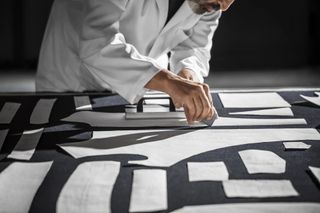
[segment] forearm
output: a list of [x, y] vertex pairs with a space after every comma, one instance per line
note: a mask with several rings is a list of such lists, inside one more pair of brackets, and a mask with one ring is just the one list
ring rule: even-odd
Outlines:
[[163, 69], [157, 73], [145, 86], [146, 89], [148, 89], [160, 91], [166, 93], [170, 95], [172, 92], [172, 86], [174, 83], [174, 81], [178, 81], [181, 79], [179, 79], [180, 77], [166, 69]]

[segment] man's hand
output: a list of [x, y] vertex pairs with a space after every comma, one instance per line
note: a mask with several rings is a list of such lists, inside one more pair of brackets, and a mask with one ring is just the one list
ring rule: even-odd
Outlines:
[[188, 123], [192, 123], [195, 121], [199, 121], [212, 118], [215, 112], [213, 105], [211, 96], [208, 85], [188, 80], [177, 75], [167, 70], [162, 70], [156, 75], [146, 84], [145, 88], [161, 91], [167, 93], [172, 99], [174, 103], [177, 108], [184, 107], [185, 112]]
[[179, 74], [178, 72], [178, 76], [179, 76], [188, 80], [196, 82], [200, 82], [200, 81], [196, 75], [195, 72], [189, 69], [183, 68], [185, 69], [180, 70]]

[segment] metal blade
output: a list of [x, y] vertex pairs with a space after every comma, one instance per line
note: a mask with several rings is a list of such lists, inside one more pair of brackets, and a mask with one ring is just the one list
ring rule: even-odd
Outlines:
[[216, 111], [215, 110], [214, 116], [209, 120], [202, 120], [201, 122], [205, 124], [209, 127], [211, 127], [216, 119], [218, 119], [219, 116], [218, 115]]

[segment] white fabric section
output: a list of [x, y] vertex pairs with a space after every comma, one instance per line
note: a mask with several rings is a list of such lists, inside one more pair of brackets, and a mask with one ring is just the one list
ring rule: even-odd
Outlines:
[[221, 126], [268, 126], [287, 125], [306, 125], [307, 123], [305, 119], [292, 118], [286, 119], [264, 119], [244, 118], [240, 118], [224, 117], [220, 117], [216, 120], [215, 120], [212, 126], [216, 127]]
[[[100, 112], [84, 111], [80, 111], [82, 112], [77, 112], [63, 119], [63, 121], [75, 122], [86, 123], [92, 126], [101, 127], [161, 127], [178, 126], [176, 127], [185, 126], [189, 126], [185, 118], [183, 119], [151, 119], [129, 120], [125, 120], [125, 113], [110, 113]], [[203, 126], [203, 124], [199, 123], [195, 123], [194, 126]]]
[[20, 107], [21, 104], [17, 103], [8, 102], [6, 103], [5, 103], [0, 112], [0, 124], [7, 124], [11, 123], [12, 120], [16, 113]]
[[219, 93], [219, 96], [224, 108], [269, 108], [286, 107], [290, 107], [291, 105], [286, 101], [278, 94], [274, 92], [270, 92], [268, 93]]
[[318, 96], [316, 97], [311, 97], [303, 95], [300, 95], [302, 98], [318, 106], [320, 106], [320, 92], [316, 92], [314, 93]]
[[168, 209], [167, 192], [167, 179], [165, 170], [155, 169], [142, 169], [140, 170], [133, 170], [133, 180], [132, 189], [129, 208], [129, 212], [143, 212], [160, 211]]
[[309, 166], [309, 168], [312, 174], [317, 180], [320, 185], [320, 168], [316, 167]]
[[39, 129], [24, 131], [21, 137], [17, 143], [15, 147], [12, 152], [8, 155], [8, 159], [9, 158], [21, 160], [30, 160], [32, 157], [34, 153], [42, 134], [44, 129], [42, 128]]
[[76, 111], [87, 110], [92, 110], [92, 107], [89, 96], [74, 96], [75, 107]]
[[280, 157], [276, 154], [270, 151], [260, 150], [244, 150], [239, 152], [239, 154], [249, 174], [266, 173], [280, 174], [285, 172], [286, 168], [286, 161]]
[[5, 170], [0, 173], [0, 212], [20, 212], [18, 213], [28, 212], [31, 205], [33, 199], [37, 191], [44, 179], [52, 164], [52, 162], [30, 163], [25, 163], [15, 162], [10, 165]]
[[[146, 138], [147, 135], [150, 139], [150, 135], [156, 137], [160, 135], [158, 134], [166, 131], [168, 130], [164, 130], [160, 129], [159, 131], [149, 130], [147, 130], [143, 131], [139, 130], [117, 131], [93, 131], [92, 135], [92, 139], [104, 139], [112, 137], [120, 137], [128, 135], [135, 134], [135, 133], [138, 135], [137, 140], [141, 140], [142, 138]], [[145, 135], [140, 133], [151, 133]], [[140, 136], [141, 134], [141, 138]]]
[[[84, 111], [80, 111], [82, 112], [77, 112], [61, 120], [64, 120], [62, 121], [85, 123], [95, 127], [170, 127], [193, 126], [203, 126], [204, 124], [200, 122], [196, 122], [191, 125], [187, 123], [186, 119], [151, 119], [129, 120], [125, 120], [125, 113], [110, 113], [100, 112]], [[216, 119], [212, 126], [254, 126], [289, 125], [306, 125], [307, 123], [305, 119], [260, 119], [238, 118], [224, 117], [220, 117]]]
[[227, 180], [229, 179], [229, 175], [228, 171], [224, 162], [188, 162], [187, 164], [189, 179], [190, 182], [197, 181], [220, 181]]
[[30, 124], [44, 124], [49, 122], [51, 111], [56, 100], [57, 99], [40, 99], [37, 103], [31, 115], [30, 120]]
[[[155, 105], [162, 105], [169, 106], [169, 101], [170, 103], [169, 99], [148, 99], [144, 101], [146, 103], [144, 104]], [[166, 96], [160, 96], [163, 97], [168, 97]], [[146, 97], [145, 95], [144, 97]]]
[[165, 98], [165, 97], [169, 98], [170, 96], [167, 94], [162, 92], [151, 90], [145, 94], [144, 97], [147, 98]]
[[303, 87], [299, 88], [295, 87], [271, 87], [267, 88], [260, 88], [242, 89], [238, 88], [228, 89], [217, 89], [211, 90], [211, 92], [228, 93], [236, 93], [247, 92], [245, 93], [252, 92], [287, 92], [306, 91], [315, 91], [320, 90], [320, 88], [310, 87]]
[[149, 106], [150, 107], [144, 107], [144, 112], [142, 113], [137, 113], [135, 109], [135, 112], [126, 112], [125, 117], [125, 119], [130, 120], [146, 120], [161, 119], [159, 120], [168, 119], [174, 119], [179, 120], [184, 119], [184, 123], [185, 121], [185, 113], [183, 112], [168, 112], [169, 110], [169, 108], [165, 108], [161, 106], [153, 105], [153, 107]]
[[120, 170], [120, 163], [111, 161], [95, 161], [91, 162], [87, 162], [80, 164], [72, 174], [68, 180], [65, 184], [59, 196], [57, 203], [57, 213], [82, 213], [93, 212], [106, 213], [111, 212], [111, 199], [112, 191]]
[[3, 129], [5, 130], [0, 130], [0, 152], [3, 145], [9, 131], [8, 129]]
[[[246, 144], [267, 143], [282, 141], [313, 140], [320, 140], [320, 134], [316, 129], [300, 128], [282, 128], [278, 129], [216, 129], [194, 130], [177, 130], [161, 131], [153, 130], [119, 131], [105, 131], [99, 134], [100, 138], [77, 143], [61, 144], [59, 146], [75, 158], [100, 155], [125, 154], [135, 154], [148, 157], [149, 159], [129, 161], [129, 163], [150, 166], [159, 166], [168, 167], [173, 165], [182, 160], [201, 153], [228, 147]], [[147, 136], [154, 136], [145, 140], [137, 140]]]
[[250, 111], [236, 112], [232, 112], [228, 113], [231, 115], [252, 115], [269, 116], [284, 116], [293, 117], [294, 115], [291, 109], [289, 108], [275, 108], [277, 109], [272, 109], [258, 110]]
[[283, 142], [283, 144], [285, 148], [285, 150], [306, 150], [310, 148], [312, 146], [310, 145], [309, 145], [303, 142]]
[[198, 212], [205, 213], [272, 213], [289, 213], [287, 212], [294, 213], [320, 213], [320, 203], [305, 203], [301, 202], [297, 203], [278, 203], [243, 203], [221, 204], [204, 205], [186, 206], [177, 210], [175, 210], [171, 213], [194, 213]]
[[294, 188], [290, 180], [229, 180], [222, 182], [225, 193], [228, 198], [236, 198], [234, 197], [243, 198], [258, 198], [279, 197], [286, 197], [299, 196], [298, 192]]

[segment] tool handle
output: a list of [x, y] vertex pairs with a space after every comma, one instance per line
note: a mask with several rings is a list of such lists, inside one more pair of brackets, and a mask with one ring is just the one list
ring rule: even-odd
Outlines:
[[152, 99], [152, 100], [163, 99], [169, 99], [169, 108], [170, 112], [175, 112], [176, 110], [175, 106], [171, 98], [169, 97], [144, 97], [140, 99], [137, 105], [137, 112], [143, 112], [143, 106], [145, 102], [145, 100]]

